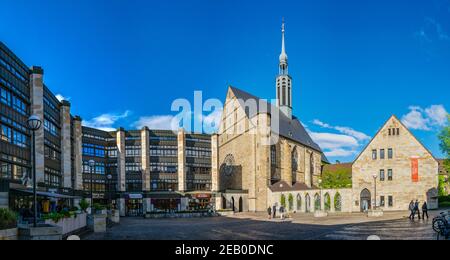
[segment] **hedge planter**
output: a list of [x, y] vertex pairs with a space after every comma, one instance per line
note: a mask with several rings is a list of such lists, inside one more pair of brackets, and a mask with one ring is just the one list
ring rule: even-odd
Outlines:
[[18, 238], [18, 230], [17, 228], [14, 228], [10, 229], [0, 230], [0, 241], [7, 240], [17, 240]]
[[118, 210], [113, 210], [115, 211], [110, 211], [108, 214], [108, 219], [112, 222], [117, 224], [120, 223], [120, 214]]
[[52, 220], [47, 220], [46, 219], [45, 224], [57, 226], [62, 228], [62, 232], [63, 236], [70, 234], [83, 229], [88, 226], [87, 225], [87, 220], [86, 218], [87, 214], [83, 213], [82, 214], [78, 214], [76, 217], [64, 218], [57, 222], [56, 223]]
[[20, 227], [19, 230], [19, 239], [22, 240], [62, 240], [62, 228], [58, 226], [48, 225], [40, 225], [37, 227]]
[[96, 214], [94, 215], [88, 215], [87, 218], [88, 227], [95, 233], [102, 233], [106, 232], [107, 222], [106, 223], [107, 215], [105, 214]]

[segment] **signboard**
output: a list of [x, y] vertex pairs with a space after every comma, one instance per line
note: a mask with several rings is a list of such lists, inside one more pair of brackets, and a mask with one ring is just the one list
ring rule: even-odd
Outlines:
[[128, 194], [128, 199], [143, 199], [143, 195], [141, 194]]
[[211, 198], [211, 194], [197, 194], [196, 193], [195, 198], [200, 199], [209, 199]]
[[412, 178], [412, 182], [419, 182], [419, 163], [418, 158], [411, 158], [411, 166]]

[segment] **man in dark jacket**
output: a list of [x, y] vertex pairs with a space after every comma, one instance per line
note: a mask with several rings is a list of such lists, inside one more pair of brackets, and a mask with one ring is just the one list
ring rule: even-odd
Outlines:
[[276, 210], [277, 208], [275, 204], [273, 207], [272, 213], [273, 215], [273, 219], [277, 218], [276, 217]]
[[419, 207], [419, 202], [420, 201], [416, 200], [414, 208], [414, 213], [415, 211], [414, 215], [417, 213], [419, 220], [421, 219]]
[[425, 214], [428, 220], [429, 218], [428, 213], [428, 209], [427, 202], [424, 202], [422, 206], [422, 219], [426, 220], [425, 219]]
[[411, 201], [409, 205], [410, 214], [409, 218], [412, 220], [414, 220], [415, 215], [414, 208], [415, 206], [413, 201]]
[[268, 219], [271, 219], [272, 217], [272, 210], [270, 206], [269, 206], [267, 210], [268, 215]]

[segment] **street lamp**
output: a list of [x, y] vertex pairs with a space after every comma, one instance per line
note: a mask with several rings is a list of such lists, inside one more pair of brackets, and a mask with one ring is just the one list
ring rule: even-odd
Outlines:
[[373, 176], [372, 176], [374, 180], [374, 205], [373, 209], [375, 210], [377, 207], [377, 188], [376, 183], [377, 185], [377, 179], [378, 175], [377, 174], [373, 174]]
[[92, 215], [93, 201], [93, 172], [94, 172], [93, 170], [95, 166], [95, 164], [96, 164], [94, 160], [89, 160], [88, 165], [89, 163], [90, 171], [90, 190], [91, 206], [91, 213]]
[[321, 183], [322, 185], [322, 179], [319, 179], [318, 182], [320, 190], [320, 206], [321, 210], [325, 210], [326, 209], [322, 209], [322, 198], [323, 200], [322, 194], [323, 196], [322, 188]]
[[34, 208], [33, 225], [35, 227], [37, 227], [37, 185], [36, 170], [36, 166], [35, 145], [35, 132], [41, 128], [42, 124], [42, 120], [36, 115], [32, 115], [27, 121], [28, 128], [32, 131], [32, 156], [33, 160], [32, 165], [33, 193], [33, 210]]
[[111, 188], [112, 176], [113, 175], [109, 174], [105, 177], [107, 177], [108, 187], [109, 205], [110, 204], [112, 210], [112, 195], [111, 197], [112, 193]]

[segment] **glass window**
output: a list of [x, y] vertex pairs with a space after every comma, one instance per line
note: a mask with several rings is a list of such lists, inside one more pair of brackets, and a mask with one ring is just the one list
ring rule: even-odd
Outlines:
[[388, 159], [393, 159], [393, 150], [394, 149], [390, 148], [388, 150]]
[[372, 151], [372, 159], [375, 160], [377, 159], [377, 150], [375, 149], [373, 150]]
[[385, 206], [385, 196], [380, 196], [380, 206], [383, 207]]
[[390, 169], [388, 171], [388, 180], [391, 181], [393, 180], [393, 171], [394, 170]]
[[1, 102], [9, 106], [10, 106], [11, 102], [11, 95], [9, 91], [3, 88], [0, 88], [0, 102]]
[[385, 149], [381, 149], [380, 152], [380, 159], [385, 159]]
[[383, 170], [380, 170], [380, 181], [385, 181], [385, 170], [381, 169]]
[[393, 207], [393, 196], [389, 196], [388, 199], [388, 205], [389, 207]]
[[12, 133], [11, 128], [8, 127], [4, 125], [1, 125], [0, 128], [0, 136], [1, 140], [8, 142], [11, 142], [12, 137]]

